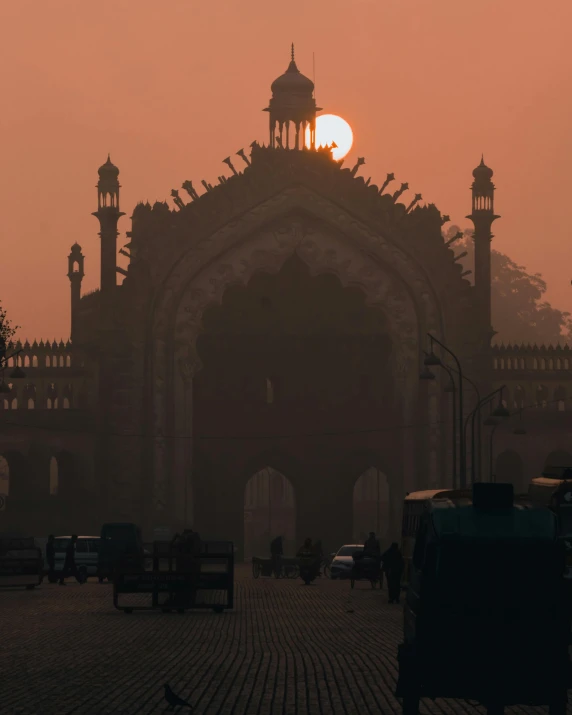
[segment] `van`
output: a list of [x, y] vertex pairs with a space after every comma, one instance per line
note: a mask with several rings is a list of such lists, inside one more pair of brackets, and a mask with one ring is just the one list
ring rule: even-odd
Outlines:
[[[75, 549], [75, 560], [79, 575], [84, 579], [97, 575], [98, 565], [98, 555], [100, 538], [96, 536], [78, 536]], [[70, 544], [71, 536], [56, 536], [54, 541], [55, 551], [55, 576], [59, 576], [63, 570], [67, 548]], [[44, 557], [47, 569], [47, 561], [45, 558], [45, 547], [44, 549]], [[57, 579], [52, 578], [52, 583]]]

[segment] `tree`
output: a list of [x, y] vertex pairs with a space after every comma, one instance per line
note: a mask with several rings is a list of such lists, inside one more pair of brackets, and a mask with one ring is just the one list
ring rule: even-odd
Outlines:
[[12, 326], [11, 322], [8, 320], [6, 312], [0, 303], [0, 363], [2, 363], [8, 350], [12, 347], [13, 342], [13, 338], [19, 326]]
[[[494, 343], [515, 344], [527, 343], [541, 345], [555, 344], [572, 338], [572, 321], [569, 313], [556, 309], [543, 299], [547, 286], [540, 273], [531, 274], [527, 272], [525, 267], [517, 265], [510, 257], [494, 249], [491, 253], [491, 294], [493, 327], [497, 332], [494, 338]], [[463, 269], [473, 271], [470, 278], [474, 283], [474, 255], [473, 230], [464, 229], [464, 236], [451, 246], [457, 256], [466, 251], [467, 255], [460, 259]], [[452, 238], [460, 229], [456, 226], [452, 226], [445, 232], [445, 240]]]

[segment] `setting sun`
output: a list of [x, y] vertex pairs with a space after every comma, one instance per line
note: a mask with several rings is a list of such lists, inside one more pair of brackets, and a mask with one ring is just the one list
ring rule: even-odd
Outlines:
[[[316, 146], [328, 146], [335, 142], [336, 147], [332, 150], [332, 155], [335, 160], [339, 160], [345, 157], [349, 152], [353, 143], [353, 133], [349, 124], [342, 118], [336, 115], [327, 114], [318, 116], [316, 120]], [[310, 131], [308, 127], [305, 139], [307, 148], [310, 146]]]

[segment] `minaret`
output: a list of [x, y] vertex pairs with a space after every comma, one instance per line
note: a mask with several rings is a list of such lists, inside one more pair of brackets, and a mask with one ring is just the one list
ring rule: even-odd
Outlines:
[[299, 72], [295, 60], [294, 47], [292, 43], [291, 54], [291, 60], [286, 72], [275, 80], [271, 85], [272, 95], [269, 105], [264, 111], [269, 111], [270, 146], [274, 148], [281, 146], [285, 149], [303, 149], [305, 145], [305, 135], [307, 127], [310, 126], [310, 148], [315, 149], [315, 136], [316, 114], [321, 109], [316, 106], [314, 95], [314, 83]]
[[99, 179], [97, 186], [98, 192], [98, 210], [92, 214], [97, 217], [100, 223], [101, 251], [101, 272], [100, 287], [102, 298], [102, 305], [113, 298], [116, 285], [118, 219], [125, 214], [119, 210], [119, 193], [120, 185], [118, 180], [119, 170], [116, 166], [112, 164], [108, 155], [107, 161], [98, 169]]
[[76, 332], [80, 301], [81, 297], [81, 286], [84, 275], [84, 257], [81, 251], [81, 247], [76, 241], [71, 248], [71, 251], [68, 257], [68, 276], [71, 286], [71, 336], [72, 342]]
[[491, 305], [491, 241], [493, 237], [491, 230], [493, 222], [500, 217], [494, 214], [494, 195], [495, 187], [492, 181], [493, 171], [486, 166], [482, 157], [481, 162], [473, 172], [474, 180], [472, 186], [472, 212], [468, 217], [474, 223], [474, 243], [475, 251], [474, 256], [475, 290], [482, 322], [481, 326], [482, 334], [487, 340], [486, 347], [489, 347], [495, 332], [492, 326]]

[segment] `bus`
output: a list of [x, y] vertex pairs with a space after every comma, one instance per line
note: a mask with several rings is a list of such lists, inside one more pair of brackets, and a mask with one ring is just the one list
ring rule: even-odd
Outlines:
[[533, 478], [528, 488], [528, 497], [533, 503], [549, 508], [556, 516], [558, 525], [559, 537], [563, 539], [566, 550], [566, 570], [565, 577], [572, 582], [572, 468], [562, 468], [547, 468], [551, 471], [545, 471], [541, 477]]
[[434, 499], [471, 500], [473, 493], [469, 490], [447, 489], [439, 489], [437, 490], [427, 490], [412, 492], [406, 495], [403, 506], [402, 525], [402, 552], [404, 560], [403, 586], [407, 586], [409, 579], [409, 572], [415, 544], [415, 540], [422, 516], [428, 504]]

